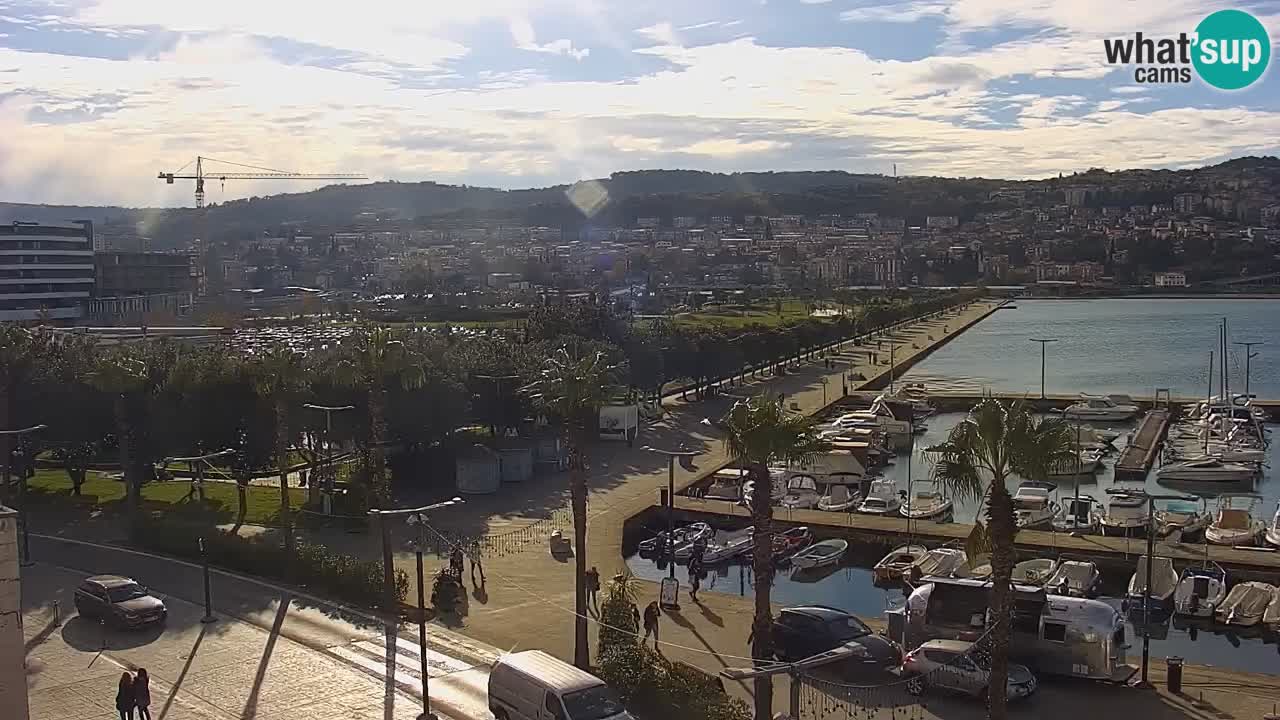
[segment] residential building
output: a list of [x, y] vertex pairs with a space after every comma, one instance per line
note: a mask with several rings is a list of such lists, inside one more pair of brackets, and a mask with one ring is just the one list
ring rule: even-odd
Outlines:
[[1154, 274], [1153, 283], [1156, 287], [1168, 288], [1169, 287], [1187, 287], [1187, 281], [1185, 273], [1179, 272], [1159, 272]]
[[959, 223], [958, 217], [948, 215], [946, 216], [927, 216], [926, 221], [926, 227], [933, 229], [952, 229], [957, 227]]
[[93, 226], [88, 221], [67, 226], [42, 225], [35, 223], [15, 223], [0, 226], [0, 321], [28, 321], [46, 318], [50, 320], [74, 322], [82, 317], [94, 285], [93, 244]]
[[1202, 196], [1196, 193], [1181, 193], [1174, 196], [1173, 207], [1174, 211], [1180, 214], [1193, 214], [1200, 211], [1202, 203]]
[[96, 279], [94, 297], [88, 304], [88, 315], [94, 323], [109, 324], [144, 324], [149, 315], [182, 316], [190, 312], [199, 283], [199, 264], [193, 255], [181, 253], [107, 251], [95, 254], [94, 261]]

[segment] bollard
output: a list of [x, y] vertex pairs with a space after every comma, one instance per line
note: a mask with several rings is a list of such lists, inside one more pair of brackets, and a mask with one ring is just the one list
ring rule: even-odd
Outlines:
[[1167, 687], [1170, 693], [1175, 694], [1181, 694], [1182, 686], [1183, 664], [1183, 658], [1175, 656], [1170, 656], [1166, 658], [1167, 666]]
[[53, 602], [53, 625], [57, 626], [61, 624], [60, 613], [60, 600], [55, 599]]

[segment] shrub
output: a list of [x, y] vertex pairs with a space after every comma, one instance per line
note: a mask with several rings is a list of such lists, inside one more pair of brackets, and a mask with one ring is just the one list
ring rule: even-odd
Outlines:
[[600, 607], [599, 648], [602, 653], [619, 642], [635, 644], [638, 630], [634, 610], [636, 600], [633, 576], [625, 570], [623, 575], [612, 580], [605, 589], [605, 597]]
[[[139, 521], [134, 531], [134, 544], [159, 552], [192, 560], [200, 560], [198, 538], [204, 537], [210, 564], [233, 571], [297, 583], [339, 600], [369, 607], [381, 607], [383, 599], [383, 567], [381, 561], [364, 561], [335, 552], [323, 545], [296, 542], [292, 562], [283, 548], [271, 541], [240, 536], [208, 526], [178, 524], [152, 519]], [[404, 601], [410, 584], [407, 573], [398, 569], [394, 572], [396, 599]]]
[[745, 701], [726, 695], [718, 679], [690, 666], [668, 660], [650, 649], [634, 642], [620, 642], [601, 652], [598, 660], [597, 675], [619, 693], [629, 711], [643, 718], [663, 718], [667, 720], [749, 720], [752, 714]]

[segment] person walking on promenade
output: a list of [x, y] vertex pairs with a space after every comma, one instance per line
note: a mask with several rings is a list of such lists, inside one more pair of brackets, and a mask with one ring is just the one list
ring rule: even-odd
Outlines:
[[657, 601], [653, 601], [646, 606], [644, 613], [644, 626], [645, 634], [642, 643], [648, 640], [651, 634], [654, 638], [655, 650], [657, 650], [659, 645], [658, 627], [661, 610]]
[[134, 700], [138, 713], [138, 720], [151, 720], [151, 715], [149, 709], [151, 698], [149, 686], [149, 676], [146, 668], [139, 668], [133, 682], [133, 690]]
[[586, 589], [590, 606], [594, 608], [597, 615], [599, 614], [598, 595], [600, 588], [600, 579], [598, 569], [593, 565], [586, 573]]
[[464, 557], [460, 545], [455, 545], [451, 553], [450, 560], [450, 571], [460, 580], [462, 576]]
[[116, 699], [116, 707], [119, 713], [121, 720], [133, 720], [133, 711], [135, 703], [133, 684], [133, 678], [130, 673], [124, 672], [120, 677]]
[[699, 591], [701, 582], [700, 575], [700, 567], [691, 566], [689, 572], [690, 592], [689, 590], [690, 599], [695, 603], [699, 603], [697, 592]]

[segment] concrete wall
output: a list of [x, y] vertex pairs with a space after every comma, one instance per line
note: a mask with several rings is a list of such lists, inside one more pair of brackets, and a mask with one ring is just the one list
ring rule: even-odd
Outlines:
[[4, 712], [4, 717], [13, 720], [29, 720], [24, 636], [22, 628], [21, 601], [17, 537], [17, 512], [0, 505], [0, 706]]

